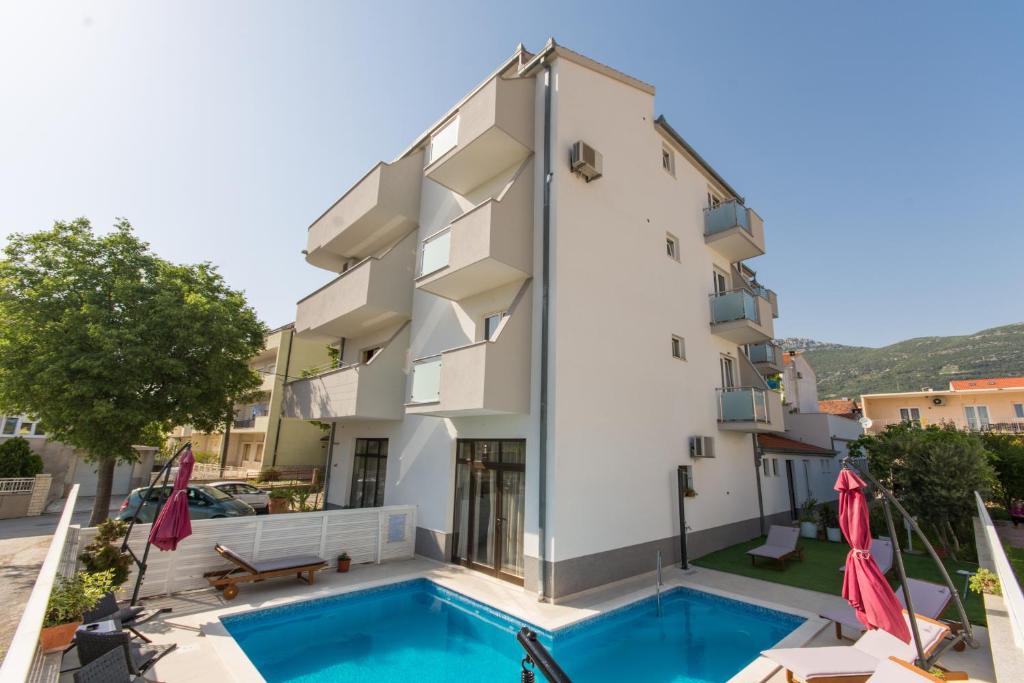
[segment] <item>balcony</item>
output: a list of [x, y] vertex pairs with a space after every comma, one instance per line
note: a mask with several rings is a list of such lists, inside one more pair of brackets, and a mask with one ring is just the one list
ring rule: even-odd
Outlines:
[[726, 431], [753, 432], [781, 432], [785, 429], [780, 395], [773, 391], [757, 387], [731, 387], [717, 390], [719, 428]]
[[325, 369], [305, 378], [289, 382], [284, 385], [282, 413], [285, 417], [321, 421], [368, 420], [397, 420], [402, 418], [406, 376], [404, 372], [405, 354], [409, 344], [410, 323], [405, 323], [369, 362]]
[[763, 220], [753, 211], [733, 199], [704, 210], [705, 232], [705, 243], [733, 263], [765, 254], [765, 246]]
[[529, 410], [530, 368], [531, 293], [530, 281], [526, 281], [518, 292], [510, 309], [510, 315], [501, 322], [492, 340], [478, 342], [416, 360], [414, 364], [407, 413], [443, 417], [459, 417], [507, 414], [527, 414]]
[[379, 257], [369, 257], [343, 273], [333, 281], [298, 302], [295, 325], [296, 334], [332, 339], [360, 336], [409, 319], [412, 305], [412, 273], [415, 255], [415, 232], [411, 232], [397, 244]]
[[276, 381], [276, 365], [270, 365], [253, 369], [259, 375], [261, 382], [258, 390], [262, 392], [271, 392]]
[[377, 252], [414, 228], [418, 223], [422, 166], [422, 153], [418, 152], [390, 164], [382, 162], [376, 166], [309, 227], [307, 239], [307, 261], [313, 265], [339, 273], [345, 263]]
[[773, 329], [771, 304], [767, 299], [753, 294], [745, 289], [739, 289], [711, 295], [711, 332], [738, 345], [753, 344], [769, 341], [773, 338]]
[[532, 161], [528, 160], [501, 193], [475, 207], [458, 218], [448, 227], [425, 240], [420, 248], [419, 275], [416, 281], [416, 288], [456, 301], [530, 277], [532, 271], [533, 187]]
[[266, 414], [253, 417], [247, 417], [235, 418], [232, 423], [232, 430], [236, 432], [247, 432], [262, 433], [268, 431], [269, 422], [269, 418]]
[[506, 79], [496, 76], [470, 96], [451, 119], [435, 132], [427, 146], [424, 172], [427, 177], [464, 196], [495, 176], [525, 159], [533, 148], [534, 126], [534, 79]]
[[762, 375], [771, 375], [781, 373], [783, 369], [782, 351], [780, 347], [772, 342], [764, 342], [759, 344], [753, 344], [748, 346], [747, 353], [749, 359], [755, 366]]

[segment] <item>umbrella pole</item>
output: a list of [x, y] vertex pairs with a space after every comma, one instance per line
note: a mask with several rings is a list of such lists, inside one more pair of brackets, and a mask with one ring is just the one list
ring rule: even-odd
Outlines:
[[[978, 648], [978, 644], [974, 637], [972, 627], [957, 589], [953, 584], [948, 572], [929, 541], [915, 520], [888, 489], [883, 486], [869, 473], [855, 464], [850, 456], [843, 459], [842, 465], [854, 471], [873, 486], [897, 510], [916, 533], [938, 569], [946, 586], [950, 589], [952, 598], [955, 602], [961, 622], [961, 632], [965, 642], [974, 648]], [[904, 589], [905, 595], [909, 592]]]
[[[175, 460], [187, 449], [191, 447], [191, 442], [186, 442], [168, 460], [146, 490], [145, 494], [141, 496], [133, 514], [121, 546], [121, 552], [128, 552], [137, 566], [137, 576], [130, 603], [131, 606], [136, 606], [138, 599], [138, 595], [146, 569], [146, 564], [150, 550], [151, 542], [147, 535], [147, 540], [141, 561], [128, 545], [128, 541], [141, 509], [162, 476], [163, 478], [162, 486], [167, 486], [171, 468]], [[154, 517], [154, 522], [159, 515], [163, 501], [158, 501]]]
[[893, 546], [895, 559], [900, 581], [902, 587], [912, 633], [914, 639], [918, 657], [916, 665], [927, 670], [928, 668], [919, 631], [917, 620], [907, 579], [898, 537], [897, 538], [888, 499], [883, 498], [882, 503], [891, 542]]

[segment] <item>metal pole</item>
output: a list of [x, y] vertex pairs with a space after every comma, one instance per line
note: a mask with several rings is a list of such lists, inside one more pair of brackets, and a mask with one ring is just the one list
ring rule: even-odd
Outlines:
[[679, 466], [677, 470], [678, 493], [679, 497], [678, 509], [680, 529], [680, 544], [681, 558], [680, 567], [685, 570], [688, 569], [688, 553], [686, 535], [686, 522], [684, 502], [686, 497], [687, 483], [688, 478], [685, 466]]
[[910, 624], [918, 655], [917, 666], [927, 669], [926, 660], [920, 635], [910, 589], [907, 580], [902, 554], [899, 545], [899, 541], [892, 518], [888, 500], [883, 498], [882, 504], [893, 550], [900, 581], [903, 591]]

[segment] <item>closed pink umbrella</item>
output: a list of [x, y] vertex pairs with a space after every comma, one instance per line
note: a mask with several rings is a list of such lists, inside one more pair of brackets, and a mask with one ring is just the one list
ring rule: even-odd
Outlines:
[[871, 535], [867, 500], [862, 490], [866, 485], [856, 474], [844, 468], [840, 473], [834, 488], [839, 494], [839, 515], [840, 527], [851, 549], [847, 555], [842, 595], [854, 609], [858, 620], [868, 629], [881, 629], [908, 643], [912, 638], [902, 613], [902, 607], [871, 554]]
[[189, 517], [188, 496], [187, 489], [195, 461], [191, 448], [188, 448], [179, 461], [179, 469], [175, 479], [171, 495], [161, 509], [151, 529], [149, 538], [150, 542], [161, 550], [172, 551], [176, 549], [179, 542], [191, 535], [192, 531]]

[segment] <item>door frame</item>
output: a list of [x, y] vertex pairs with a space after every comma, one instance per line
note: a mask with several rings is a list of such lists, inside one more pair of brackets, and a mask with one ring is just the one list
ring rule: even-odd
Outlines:
[[793, 463], [792, 459], [788, 458], [784, 460], [787, 479], [791, 516], [793, 520], [798, 519], [798, 510], [796, 500], [795, 480]]
[[[450, 561], [491, 576], [520, 585], [524, 585], [524, 577], [512, 575], [502, 571], [501, 518], [497, 516], [502, 508], [503, 486], [503, 474], [508, 471], [522, 473], [525, 498], [525, 463], [519, 464], [495, 462], [482, 462], [476, 458], [476, 444], [484, 442], [516, 442], [522, 444], [525, 461], [525, 439], [475, 439], [456, 439], [455, 484], [453, 488], [453, 538]], [[474, 555], [475, 545], [476, 518], [472, 511], [477, 489], [473, 472], [491, 470], [496, 472], [492, 510], [494, 517], [495, 541], [494, 566], [477, 563], [470, 559]], [[458, 516], [459, 500], [456, 495], [458, 488], [459, 466], [469, 467], [468, 490], [469, 503], [467, 507], [466, 534], [466, 558], [459, 557], [458, 528]], [[468, 462], [460, 460], [459, 453], [461, 444], [468, 444], [472, 450]], [[525, 505], [522, 511], [525, 517]]]

